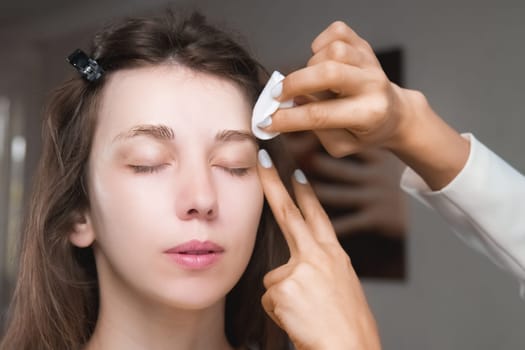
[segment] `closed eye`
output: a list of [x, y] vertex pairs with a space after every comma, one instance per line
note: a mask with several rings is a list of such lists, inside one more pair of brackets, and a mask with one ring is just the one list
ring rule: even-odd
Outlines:
[[145, 174], [150, 173], [154, 173], [158, 172], [169, 165], [170, 164], [161, 164], [152, 166], [138, 165], [129, 165], [129, 166], [133, 171], [135, 173], [140, 173]]
[[222, 169], [233, 176], [239, 176], [239, 177], [243, 176], [247, 174], [249, 170], [249, 168], [235, 168], [221, 167]]

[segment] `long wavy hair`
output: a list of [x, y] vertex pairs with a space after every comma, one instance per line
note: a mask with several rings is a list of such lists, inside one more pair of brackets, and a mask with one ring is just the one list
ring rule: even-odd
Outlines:
[[[187, 68], [226, 79], [238, 85], [253, 105], [268, 75], [258, 62], [226, 33], [208, 24], [202, 15], [194, 13], [189, 16], [177, 16], [170, 10], [160, 16], [149, 18], [129, 18], [108, 27], [94, 37], [89, 55], [105, 69], [105, 76], [94, 82], [89, 82], [77, 76], [66, 82], [53, 93], [44, 112], [42, 153], [36, 176], [29, 209], [21, 239], [17, 278], [4, 335], [0, 346], [0, 350], [47, 350], [80, 349], [92, 336], [98, 315], [99, 298], [96, 268], [92, 248], [76, 248], [69, 241], [68, 236], [81, 214], [91, 206], [84, 181], [97, 119], [97, 110], [102, 91], [108, 76], [119, 70], [174, 62]], [[287, 250], [282, 236], [268, 207], [265, 203], [251, 260], [240, 280], [226, 297], [225, 332], [230, 343], [233, 347], [254, 346], [260, 349], [285, 349], [288, 343], [287, 337], [265, 314], [259, 301], [264, 291], [262, 281], [264, 274], [287, 259]], [[274, 162], [284, 178], [289, 178], [290, 168], [284, 158], [278, 140], [263, 144], [274, 157]]]

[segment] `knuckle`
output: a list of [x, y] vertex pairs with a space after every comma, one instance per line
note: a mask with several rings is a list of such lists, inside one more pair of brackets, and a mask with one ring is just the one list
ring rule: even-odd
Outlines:
[[383, 71], [381, 71], [380, 75], [378, 78], [378, 84], [379, 90], [385, 94], [391, 89], [391, 83], [389, 79], [388, 79]]
[[329, 58], [334, 59], [332, 60], [340, 61], [346, 58], [347, 54], [348, 56], [347, 44], [343, 42], [338, 40], [331, 43], [328, 49], [328, 54]]
[[309, 264], [305, 262], [300, 262], [295, 267], [293, 276], [300, 278], [304, 278], [303, 277], [308, 275], [312, 273], [313, 267]]
[[263, 307], [265, 310], [269, 308], [271, 302], [270, 301], [271, 297], [269, 293], [270, 292], [265, 292], [261, 297], [261, 303], [263, 306]]
[[341, 75], [340, 68], [339, 64], [333, 61], [327, 61], [329, 62], [325, 62], [322, 66], [321, 71], [322, 78], [328, 80], [326, 81], [332, 82], [336, 81]]
[[292, 73], [287, 76], [282, 82], [283, 85], [282, 90], [282, 94], [288, 94], [291, 92], [295, 92], [299, 87], [300, 89], [300, 84], [299, 77], [295, 74]]
[[315, 42], [312, 42], [310, 45], [310, 49], [313, 53], [314, 52], [316, 51], [316, 47]]
[[286, 202], [285, 204], [284, 202], [280, 209], [282, 216], [285, 221], [294, 220], [298, 219], [300, 216], [300, 214], [297, 208], [294, 203], [290, 202]]
[[353, 264], [351, 258], [347, 253], [343, 252], [344, 253], [344, 257], [341, 258], [341, 261], [348, 270], [354, 270]]
[[345, 156], [345, 153], [342, 147], [341, 146], [338, 146], [327, 149], [327, 152], [333, 157], [337, 158], [341, 158]]
[[324, 248], [325, 256], [323, 257], [325, 262], [329, 260], [335, 264], [339, 266], [344, 266], [351, 265], [351, 259], [347, 252], [346, 252], [338, 242], [327, 242], [323, 244]]
[[424, 106], [428, 105], [428, 102], [426, 97], [421, 91], [415, 90], [407, 90], [409, 89], [405, 90], [410, 98], [414, 101], [416, 106]]
[[388, 112], [389, 106], [389, 100], [385, 95], [381, 94], [377, 94], [369, 104], [368, 117], [368, 127], [360, 131], [361, 133], [365, 133], [373, 129], [376, 123], [384, 119]]
[[275, 287], [275, 294], [278, 295], [281, 300], [281, 301], [285, 300], [289, 298], [294, 298], [297, 294], [297, 283], [292, 279], [286, 279], [280, 283], [276, 286]]
[[318, 129], [322, 129], [326, 121], [327, 116], [325, 108], [321, 104], [315, 103], [307, 105], [307, 112], [305, 116], [308, 124], [313, 130]]
[[386, 93], [390, 88], [391, 83], [382, 69], [383, 68], [375, 68], [368, 71], [368, 76], [366, 80], [366, 86], [365, 90], [371, 92], [375, 92]]
[[348, 35], [349, 26], [344, 22], [339, 20], [334, 22], [330, 25], [330, 27], [331, 31], [337, 35], [342, 36]]
[[337, 144], [325, 150], [333, 157], [337, 158], [341, 158], [346, 156], [352, 153], [356, 152], [356, 145], [352, 144]]
[[337, 158], [340, 158], [348, 154], [344, 151], [348, 151], [349, 147], [348, 142], [335, 142], [332, 139], [323, 137], [319, 139], [321, 143], [330, 156]]
[[350, 264], [351, 266], [351, 259], [347, 252], [339, 246], [337, 246], [332, 250], [331, 254], [338, 263], [342, 263], [346, 265]]
[[271, 285], [271, 277], [270, 273], [266, 274], [263, 278], [263, 286], [264, 284], [265, 289], [269, 289]]
[[383, 115], [387, 112], [389, 104], [389, 99], [383, 94], [382, 94], [377, 98], [375, 106], [376, 113]]
[[[320, 59], [317, 55], [313, 55], [307, 62], [306, 67], [310, 67], [316, 64], [320, 61]], [[312, 47], [312, 51], [314, 51], [313, 45]]]
[[330, 222], [330, 218], [328, 214], [327, 214], [325, 210], [312, 210], [314, 211], [310, 211], [309, 215], [311, 215], [313, 223], [314, 222], [324, 222], [328, 223]]
[[357, 41], [357, 45], [364, 51], [373, 53], [374, 51], [372, 47], [369, 42], [361, 38], [360, 37]]

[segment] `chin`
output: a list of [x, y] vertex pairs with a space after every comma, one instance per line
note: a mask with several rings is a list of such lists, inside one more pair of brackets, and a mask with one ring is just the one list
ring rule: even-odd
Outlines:
[[164, 303], [174, 308], [186, 310], [204, 310], [224, 301], [228, 292], [234, 287], [235, 283], [227, 285], [223, 283], [219, 284], [209, 283], [203, 283], [199, 281], [192, 280], [188, 281], [179, 281], [174, 281], [175, 286], [172, 286], [171, 291], [167, 287], [161, 298], [164, 299]]

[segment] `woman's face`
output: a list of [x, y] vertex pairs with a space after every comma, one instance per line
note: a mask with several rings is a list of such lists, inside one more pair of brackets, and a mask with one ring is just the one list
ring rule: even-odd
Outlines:
[[184, 309], [201, 309], [222, 300], [237, 282], [248, 264], [253, 248], [263, 203], [263, 195], [256, 172], [256, 143], [250, 132], [251, 108], [240, 88], [233, 83], [210, 75], [195, 72], [175, 64], [120, 71], [110, 77], [103, 92], [89, 165], [89, 187], [90, 208], [87, 222], [91, 227], [101, 292], [153, 301]]

